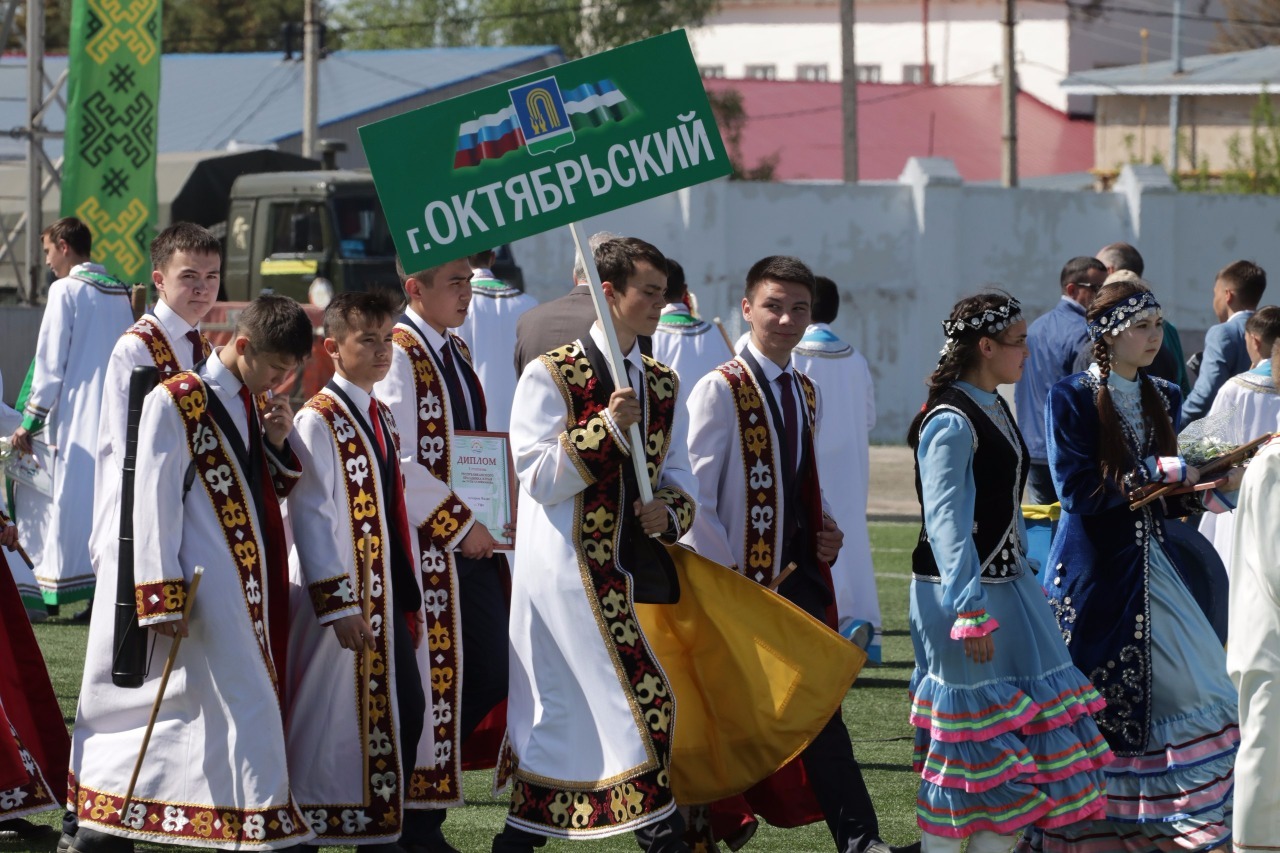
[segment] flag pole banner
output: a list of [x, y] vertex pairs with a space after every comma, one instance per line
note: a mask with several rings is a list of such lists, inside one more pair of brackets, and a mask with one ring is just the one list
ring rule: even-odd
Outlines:
[[123, 281], [140, 282], [149, 278], [149, 247], [157, 222], [156, 151], [161, 56], [161, 0], [74, 0], [70, 36], [67, 116], [60, 214], [77, 217], [88, 225], [93, 236], [93, 259]]
[[729, 174], [732, 170], [685, 33], [679, 30], [547, 69], [361, 127], [361, 140], [396, 247], [407, 270], [416, 271]]

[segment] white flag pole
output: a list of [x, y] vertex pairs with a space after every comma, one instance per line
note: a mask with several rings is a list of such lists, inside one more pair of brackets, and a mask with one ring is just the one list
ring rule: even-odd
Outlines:
[[[581, 223], [575, 222], [569, 226], [588, 278], [597, 319], [604, 333], [606, 344], [605, 355], [615, 388], [630, 387], [623, 364], [624, 360], [593, 253], [590, 248], [587, 235]], [[654, 498], [649, 478], [645, 448], [639, 425], [632, 423], [628, 435], [641, 501], [647, 504]]]

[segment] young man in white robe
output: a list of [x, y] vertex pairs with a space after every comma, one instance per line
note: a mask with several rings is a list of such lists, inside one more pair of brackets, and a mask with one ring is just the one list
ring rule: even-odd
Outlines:
[[841, 487], [826, 493], [832, 515], [845, 537], [839, 560], [831, 566], [839, 630], [867, 651], [869, 660], [881, 663], [881, 618], [866, 516], [869, 482], [869, 433], [876, 421], [875, 398], [867, 359], [851, 345], [838, 338], [830, 327], [838, 315], [840, 296], [836, 283], [826, 277], [817, 275], [812, 320], [792, 355], [794, 368], [813, 379], [824, 401], [824, 417], [841, 428], [821, 430], [816, 437], [816, 453], [820, 478], [824, 483], [839, 483]]
[[[1280, 306], [1267, 306], [1257, 310], [1245, 323], [1245, 343], [1252, 366], [1250, 370], [1232, 377], [1222, 386], [1214, 400], [1208, 416], [1226, 415], [1227, 420], [1220, 437], [1224, 440], [1238, 445], [1269, 433], [1280, 432], [1280, 394], [1275, 383], [1272, 366], [1277, 362], [1275, 344], [1280, 338]], [[1214, 546], [1226, 566], [1230, 567], [1233, 531], [1237, 510], [1218, 513], [1204, 513], [1200, 521], [1199, 530]]]
[[33, 377], [23, 422], [10, 438], [16, 451], [31, 453], [33, 438], [51, 447], [54, 461], [52, 496], [20, 483], [14, 489], [14, 514], [24, 543], [34, 563], [34, 573], [48, 604], [57, 606], [91, 597], [95, 582], [89, 548], [94, 506], [94, 468], [106, 367], [115, 342], [133, 322], [129, 286], [108, 275], [105, 268], [90, 261], [92, 237], [87, 225], [69, 216], [53, 223], [42, 234], [46, 262], [58, 278], [50, 287], [37, 344]]
[[[232, 341], [205, 361], [198, 370], [171, 376], [147, 396], [140, 421], [134, 517], [137, 624], [155, 632], [154, 660], [164, 661], [176, 636], [184, 636], [128, 809], [123, 803], [160, 680], [161, 666], [154, 665], [140, 689], [100, 687], [100, 702], [81, 704], [74, 764], [79, 770], [68, 791], [80, 823], [70, 853], [107, 853], [127, 848], [129, 840], [233, 850], [280, 850], [313, 837], [292, 796], [286, 755], [284, 686], [288, 632], [288, 565], [280, 504], [302, 472], [290, 445], [292, 414], [284, 396], [256, 400], [291, 374], [312, 350], [312, 326], [304, 311], [292, 299], [264, 295], [241, 311]], [[99, 618], [90, 623], [89, 646], [113, 646], [113, 621]], [[190, 618], [184, 614], [196, 567], [205, 567]]]
[[[333, 379], [302, 408], [294, 422], [304, 474], [287, 499], [293, 546], [290, 560], [291, 588], [288, 747], [294, 795], [321, 845], [353, 844], [370, 853], [399, 853], [406, 768], [412, 769], [423, 730], [426, 702], [414, 650], [422, 638], [422, 599], [404, 506], [404, 489], [398, 456], [400, 441], [388, 408], [373, 396], [374, 385], [389, 371], [397, 305], [386, 291], [340, 293], [324, 309], [324, 347], [335, 368]], [[370, 613], [362, 615], [367, 586]]]
[[1280, 657], [1276, 656], [1280, 645], [1280, 526], [1276, 522], [1276, 509], [1280, 501], [1280, 441], [1272, 440], [1248, 465], [1238, 497], [1231, 555], [1227, 655], [1227, 670], [1238, 691], [1240, 740], [1235, 766], [1233, 842], [1236, 851], [1280, 849]]
[[496, 765], [505, 723], [502, 715], [507, 692], [507, 567], [493, 552], [498, 542], [450, 487], [449, 466], [457, 430], [486, 430], [486, 399], [463, 340], [451, 332], [465, 321], [471, 299], [471, 266], [465, 258], [411, 274], [398, 267], [408, 304], [394, 331], [391, 370], [375, 387], [375, 395], [389, 407], [404, 438], [399, 462], [404, 479], [407, 516], [421, 573], [428, 640], [416, 652], [432, 716], [432, 739], [423, 738], [407, 787], [402, 845], [411, 853], [453, 853], [442, 829], [449, 808], [463, 805], [461, 776], [464, 746], [482, 767]]
[[[691, 531], [681, 540], [709, 559], [734, 568], [765, 586], [772, 586], [791, 563], [797, 566], [777, 587], [779, 593], [833, 629], [838, 625], [831, 566], [840, 555], [844, 536], [822, 494], [815, 450], [822, 423], [822, 397], [814, 383], [792, 365], [792, 353], [809, 324], [815, 284], [811, 270], [795, 257], [771, 256], [758, 261], [747, 274], [741, 314], [752, 332], [740, 354], [700, 380], [689, 396], [689, 457], [698, 485], [698, 513]], [[875, 810], [853, 752], [839, 709], [799, 758], [840, 853], [887, 853], [891, 848], [880, 839]], [[769, 796], [736, 803], [734, 809], [773, 810], [787, 826], [808, 821], [801, 813], [789, 766], [761, 785], [771, 787]]]
[[[160, 300], [116, 341], [106, 371], [97, 444], [93, 529], [89, 544], [94, 571], [103, 593], [95, 596], [88, 606], [102, 625], [113, 625], [120, 544], [121, 488], [127, 428], [129, 386], [134, 367], [154, 365], [161, 380], [192, 369], [213, 350], [197, 326], [216, 301], [220, 285], [221, 250], [219, 242], [207, 229], [190, 223], [176, 223], [163, 230], [151, 243], [152, 280]], [[114, 644], [88, 644], [77, 708], [96, 708], [119, 690], [111, 682]], [[73, 774], [78, 774], [82, 743], [90, 730], [77, 724], [73, 729]], [[64, 832], [74, 834], [74, 813], [64, 823]]]
[[[605, 336], [597, 323], [585, 337], [530, 361], [518, 382], [513, 413], [512, 451], [520, 484], [517, 566], [513, 581], [510, 632], [512, 659], [508, 728], [515, 769], [507, 825], [493, 843], [493, 853], [523, 853], [544, 845], [547, 838], [596, 839], [634, 830], [642, 848], [652, 853], [685, 851], [684, 826], [668, 784], [675, 696], [633, 613], [633, 604], [678, 601], [679, 584], [666, 552], [651, 535], [672, 541], [689, 529], [694, 513], [694, 483], [686, 460], [684, 411], [677, 405], [678, 379], [671, 369], [641, 354], [636, 336], [653, 333], [664, 303], [665, 261], [656, 247], [631, 237], [604, 241], [594, 252], [630, 382], [616, 389], [605, 362]], [[640, 426], [655, 495], [652, 502], [641, 504], [631, 455], [640, 451], [627, 436], [632, 423]]]
[[495, 252], [491, 250], [468, 257], [472, 270], [472, 300], [463, 323], [457, 332], [467, 343], [488, 407], [487, 427], [492, 431], [505, 432], [509, 429], [512, 399], [518, 376], [512, 369], [515, 347], [517, 321], [521, 315], [537, 305], [537, 300], [496, 277], [491, 268], [495, 260]]
[[678, 262], [667, 257], [668, 284], [662, 316], [652, 338], [654, 359], [674, 369], [681, 380], [681, 387], [686, 395], [698, 380], [732, 355], [723, 337], [711, 323], [693, 316], [686, 300], [688, 293], [684, 270]]

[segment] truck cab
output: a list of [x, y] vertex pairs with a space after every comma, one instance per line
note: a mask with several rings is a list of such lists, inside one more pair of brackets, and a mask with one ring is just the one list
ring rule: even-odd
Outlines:
[[334, 170], [243, 174], [234, 181], [227, 210], [222, 298], [234, 302], [248, 301], [265, 292], [291, 297], [303, 303], [327, 304], [327, 296], [346, 290], [390, 289], [398, 293], [400, 286], [395, 270], [395, 250], [370, 174], [362, 171]]

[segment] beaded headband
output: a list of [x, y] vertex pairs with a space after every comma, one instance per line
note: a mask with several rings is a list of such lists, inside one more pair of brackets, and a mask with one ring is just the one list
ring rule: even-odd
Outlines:
[[1144, 291], [1136, 294], [1087, 323], [1088, 333], [1091, 341], [1096, 341], [1109, 334], [1115, 337], [1134, 323], [1152, 316], [1160, 317], [1162, 313], [1160, 305], [1151, 291]]
[[944, 333], [949, 340], [954, 340], [964, 332], [979, 332], [984, 335], [993, 335], [1018, 322], [1022, 316], [1021, 306], [1017, 299], [1009, 296], [1007, 303], [995, 308], [985, 308], [970, 316], [942, 322]]

